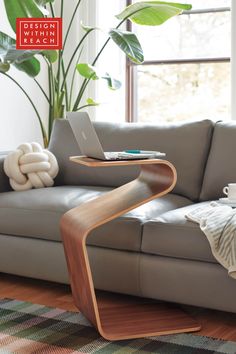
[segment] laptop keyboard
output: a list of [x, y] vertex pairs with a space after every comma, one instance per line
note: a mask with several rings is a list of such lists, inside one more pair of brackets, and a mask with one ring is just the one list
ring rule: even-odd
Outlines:
[[110, 160], [112, 159], [117, 160], [115, 159], [120, 159], [119, 154], [120, 153], [114, 152], [105, 152], [105, 155], [106, 159]]
[[121, 152], [105, 152], [105, 156], [107, 160], [129, 160], [142, 159], [146, 159], [149, 157], [145, 156], [146, 157], [142, 156], [138, 155], [139, 154], [134, 155], [130, 154], [124, 155], [123, 156]]

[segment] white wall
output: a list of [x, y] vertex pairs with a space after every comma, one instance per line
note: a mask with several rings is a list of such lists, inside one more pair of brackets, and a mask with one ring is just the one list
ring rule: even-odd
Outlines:
[[[94, 116], [96, 120], [105, 121], [111, 121], [116, 122], [121, 121], [125, 121], [125, 85], [126, 63], [126, 58], [124, 53], [111, 41], [110, 42], [102, 54], [97, 64], [97, 66], [102, 73], [108, 72], [112, 76], [122, 82], [122, 86], [119, 90], [113, 91], [107, 88], [107, 86], [104, 80], [98, 81], [95, 88], [95, 100], [101, 104], [95, 108], [90, 108], [89, 112], [95, 112]], [[116, 27], [119, 21], [114, 17], [124, 9], [126, 2], [125, 0], [115, 1], [97, 0], [96, 4], [97, 8], [96, 10], [97, 18], [97, 25], [105, 31], [97, 31], [97, 52], [102, 46], [107, 38], [107, 31], [111, 28]]]
[[[0, 108], [1, 106], [0, 115], [0, 150], [8, 150], [16, 148], [21, 143], [35, 141], [42, 143], [40, 128], [36, 115], [27, 99], [17, 86], [7, 78], [0, 74]], [[48, 111], [46, 102], [33, 80], [23, 73], [15, 69], [11, 69], [8, 73], [22, 85], [30, 95], [38, 108], [41, 115], [46, 121], [47, 119]], [[3, 0], [0, 3], [0, 30], [14, 37], [14, 33], [11, 29], [7, 21]], [[38, 79], [43, 85], [47, 84], [47, 73], [44, 69], [44, 73], [40, 74]]]

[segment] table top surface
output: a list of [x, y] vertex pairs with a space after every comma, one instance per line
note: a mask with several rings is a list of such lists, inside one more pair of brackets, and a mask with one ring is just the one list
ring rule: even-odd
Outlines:
[[91, 158], [84, 156], [71, 156], [70, 159], [73, 162], [90, 167], [99, 167], [120, 166], [137, 165], [154, 164], [158, 164], [162, 163], [167, 164], [171, 164], [167, 161], [162, 159], [143, 159], [129, 160], [125, 160], [105, 161]]

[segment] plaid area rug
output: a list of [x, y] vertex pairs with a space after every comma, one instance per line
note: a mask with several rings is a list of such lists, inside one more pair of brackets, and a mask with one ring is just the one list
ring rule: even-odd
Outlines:
[[9, 354], [46, 354], [50, 353], [67, 354], [78, 353], [83, 354], [87, 353], [106, 354], [124, 354], [133, 353], [148, 354], [152, 353], [161, 354], [208, 354], [212, 353], [232, 354], [236, 354], [236, 342], [217, 340], [211, 338], [198, 336], [190, 334], [182, 334], [112, 342], [107, 341], [100, 337], [96, 331], [81, 314], [20, 301], [5, 299], [0, 301], [0, 353]]

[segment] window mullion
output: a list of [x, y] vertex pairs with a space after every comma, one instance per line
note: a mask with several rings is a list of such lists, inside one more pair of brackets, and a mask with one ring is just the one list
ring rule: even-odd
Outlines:
[[[169, 65], [174, 64], [185, 64], [204, 63], [213, 63], [230, 62], [230, 57], [219, 57], [217, 58], [195, 58], [183, 59], [157, 60], [153, 60], [145, 61], [141, 64], [144, 65], [161, 65], [165, 64]], [[131, 62], [127, 64], [129, 65], [136, 66], [139, 64], [131, 63]]]

